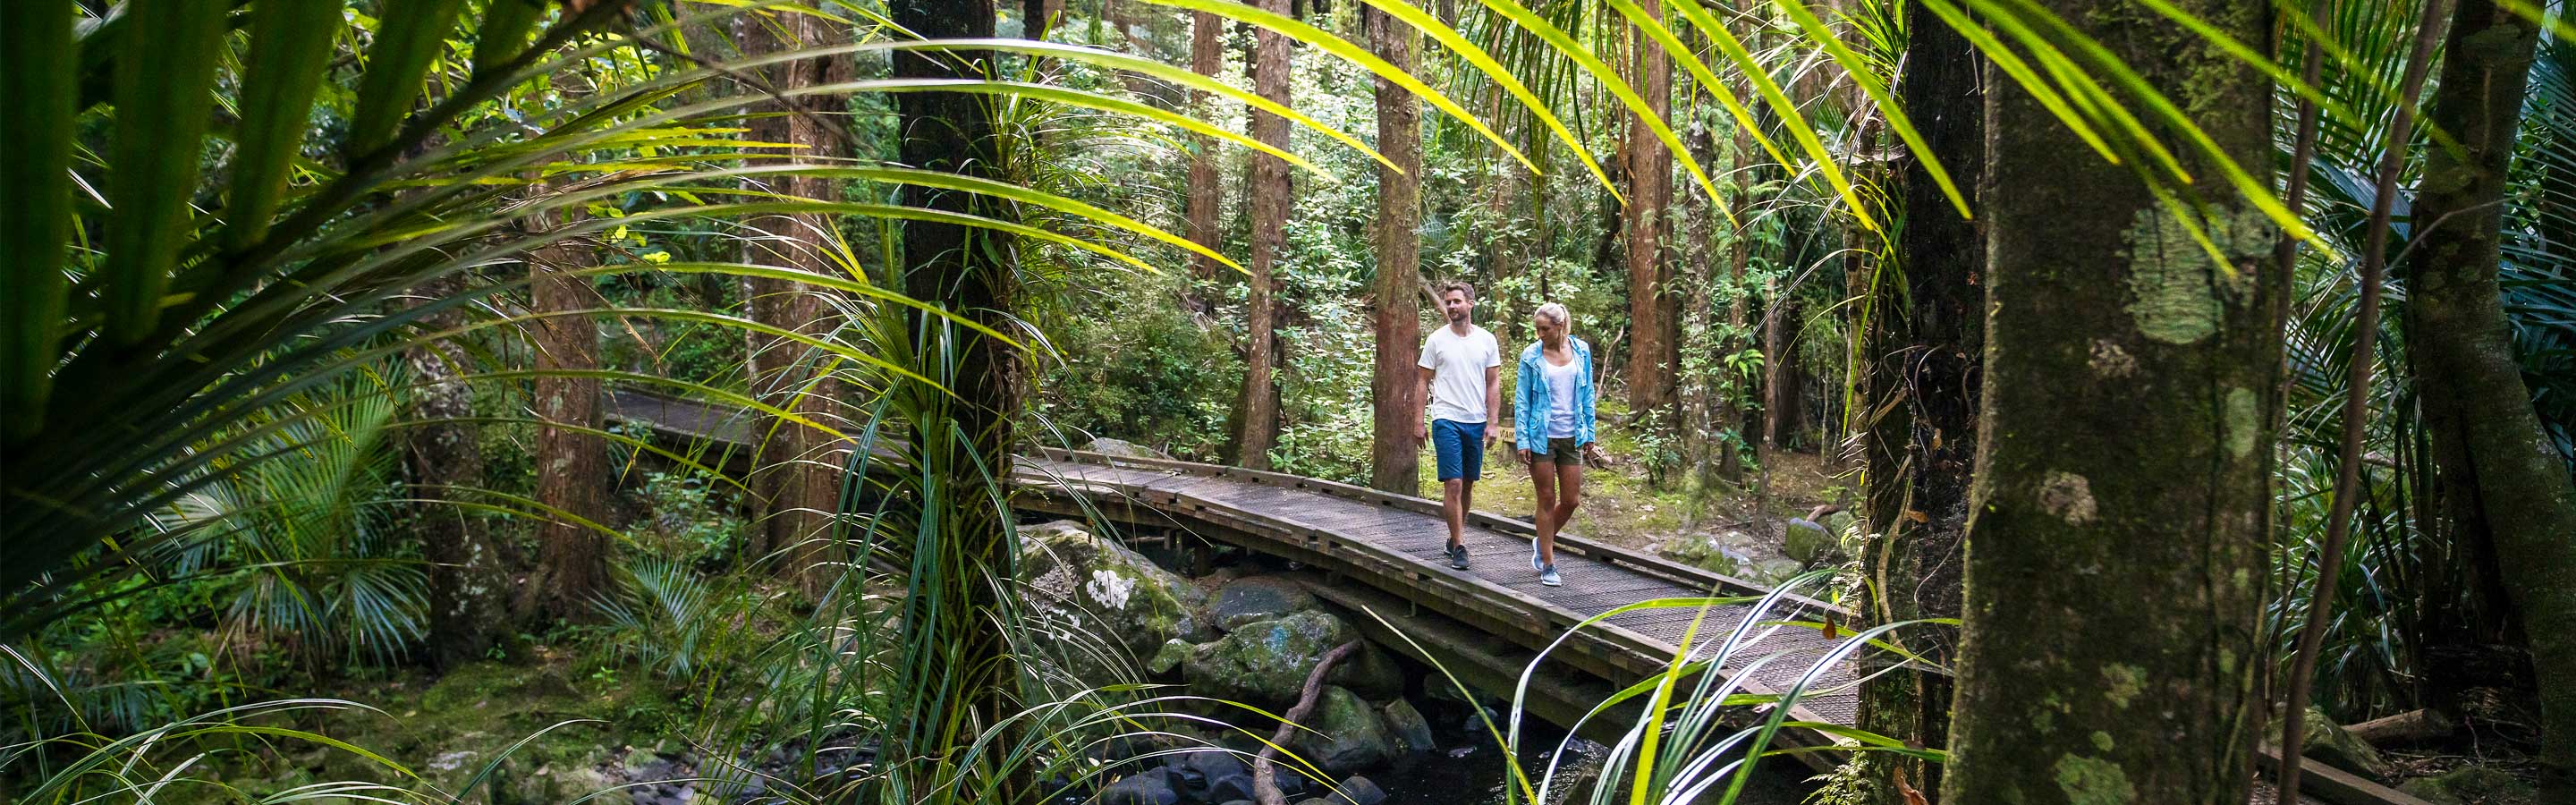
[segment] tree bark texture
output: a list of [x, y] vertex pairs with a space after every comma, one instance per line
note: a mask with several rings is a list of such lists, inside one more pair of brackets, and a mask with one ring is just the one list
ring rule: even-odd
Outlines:
[[[1869, 409], [1887, 412], [1875, 423], [1867, 473], [1873, 487], [1863, 559], [1866, 578], [1864, 615], [1872, 624], [1959, 616], [1977, 424], [1984, 319], [1983, 242], [1975, 223], [1958, 215], [1922, 163], [1908, 160], [1900, 177], [1904, 220], [1895, 251], [1906, 295], [1888, 295], [1880, 348], [1874, 350]], [[1984, 163], [1982, 63], [1965, 39], [1920, 5], [1909, 7], [1909, 45], [1899, 89], [1901, 103], [1940, 164], [1963, 190], [1973, 193]], [[1948, 745], [1952, 680], [1940, 674], [1901, 672], [1880, 678], [1862, 692], [1862, 728], [1936, 748]], [[1926, 626], [1901, 631], [1893, 637], [1912, 651], [1944, 664], [1956, 659], [1956, 629]], [[1909, 786], [1927, 794], [1939, 792], [1939, 765], [1895, 760]], [[1873, 791], [1873, 802], [1905, 805], [1892, 769]]]
[[[596, 321], [588, 316], [560, 316], [535, 320], [529, 333], [535, 353], [534, 412], [540, 423], [535, 449], [537, 502], [552, 509], [538, 529], [538, 566], [523, 594], [536, 599], [520, 609], [550, 618], [581, 619], [608, 587], [607, 540], [588, 524], [606, 521], [606, 497], [610, 488], [605, 444], [591, 432], [602, 428], [602, 386], [596, 377], [555, 377], [541, 373], [556, 371], [581, 372], [598, 370], [600, 346]], [[533, 310], [541, 314], [597, 308], [603, 304], [588, 278], [567, 273], [588, 266], [590, 243], [574, 238], [542, 247], [529, 256]], [[577, 212], [566, 217], [567, 225], [581, 219]]]
[[1788, 450], [1801, 430], [1800, 377], [1796, 357], [1796, 346], [1801, 337], [1803, 313], [1786, 278], [1774, 282], [1762, 328], [1764, 363], [1764, 400], [1762, 421], [1766, 452]]
[[[782, 417], [762, 417], [755, 424], [754, 468], [746, 484], [763, 503], [761, 529], [753, 542], [753, 557], [773, 562], [776, 573], [800, 579], [809, 590], [819, 589], [823, 574], [813, 566], [827, 557], [821, 539], [839, 503], [840, 470], [822, 433]], [[841, 418], [838, 383], [817, 380], [824, 356], [790, 339], [750, 331], [747, 335], [748, 374], [753, 395], [764, 403], [826, 424]], [[745, 261], [830, 276], [840, 270], [830, 261], [832, 217], [798, 213], [750, 219]], [[834, 329], [825, 289], [784, 279], [743, 279], [748, 316], [759, 323], [818, 337]], [[746, 138], [756, 141], [793, 143], [803, 147], [783, 158], [829, 157], [846, 149], [814, 97], [792, 104], [772, 102], [759, 109], [786, 113], [748, 119]], [[847, 37], [832, 24], [812, 14], [780, 14], [770, 25], [747, 15], [738, 34], [746, 53], [770, 53], [831, 43]], [[769, 66], [755, 76], [769, 88], [782, 91], [846, 79], [851, 66], [845, 58], [795, 60]], [[837, 201], [840, 196], [837, 181], [796, 176], [754, 178], [757, 189], [821, 201]]]
[[[1374, 286], [1376, 345], [1372, 385], [1373, 425], [1371, 486], [1384, 491], [1412, 494], [1419, 490], [1419, 447], [1411, 433], [1423, 414], [1424, 401], [1417, 398], [1418, 359], [1422, 336], [1418, 300], [1421, 147], [1418, 102], [1409, 91], [1379, 77], [1375, 85], [1379, 149], [1395, 167], [1380, 166], [1377, 228], [1377, 278]], [[1375, 9], [1364, 7], [1370, 37], [1376, 53], [1401, 69], [1412, 70], [1417, 37], [1413, 28]]]
[[2464, 0], [2455, 13], [2429, 114], [2432, 125], [2458, 138], [2464, 153], [2430, 148], [2411, 216], [2416, 226], [2406, 318], [2409, 354], [2445, 505], [2458, 539], [2491, 548], [2528, 640], [2541, 698], [2543, 802], [2576, 799], [2576, 538], [2576, 487], [2543, 430], [2521, 376], [2499, 291], [2502, 205], [2538, 32], [2535, 26], [2485, 0]]
[[[475, 426], [454, 420], [475, 416], [473, 388], [461, 380], [464, 352], [448, 342], [425, 342], [403, 352], [412, 379], [407, 416], [419, 425], [403, 430], [405, 464], [416, 500], [415, 515], [429, 582], [429, 649], [431, 662], [444, 669], [483, 658], [511, 618], [511, 559], [470, 511], [446, 502], [466, 499], [463, 491], [483, 485], [484, 463]], [[444, 272], [418, 289], [419, 295], [432, 300], [462, 293], [462, 275]], [[419, 326], [428, 331], [450, 330], [467, 324], [463, 310], [450, 308], [423, 317]]]
[[[1234, 441], [1239, 466], [1267, 471], [1281, 425], [1279, 390], [1276, 375], [1283, 349], [1276, 333], [1282, 317], [1276, 297], [1275, 267], [1284, 244], [1284, 227], [1293, 203], [1289, 165], [1279, 158], [1257, 153], [1251, 156], [1249, 192], [1252, 221], [1249, 269], [1251, 274], [1247, 308], [1247, 350], [1245, 379]], [[1291, 58], [1289, 38], [1265, 28], [1257, 32], [1253, 74], [1256, 93], [1284, 105], [1290, 100]], [[1283, 150], [1289, 146], [1288, 120], [1266, 112], [1252, 112], [1249, 136]], [[1287, 13], [1287, 0], [1260, 0], [1259, 7], [1277, 13]]]
[[[2260, 211], [2216, 181], [2190, 188], [2201, 223], [2228, 263], [2214, 261], [2128, 167], [2106, 164], [2001, 72], [1989, 68], [1982, 203], [1987, 235], [1987, 308], [1979, 445], [1968, 533], [1965, 626], [1942, 801], [1953, 803], [2150, 803], [2236, 805], [2247, 800], [2259, 664], [2271, 464], [2281, 336], [2271, 325], [2272, 296], [2286, 292], [2266, 270], [2278, 231]], [[2189, 114], [2229, 160], [2261, 170], [2272, 163], [2270, 81], [2191, 31], [2131, 3], [2108, 0], [2041, 0], [2040, 4], [2096, 39]], [[2178, 7], [2241, 41], [2261, 41], [2271, 29], [2266, 5], [2192, 0]], [[2213, 165], [2186, 159], [2194, 176], [2214, 175]]]
[[[912, 314], [913, 334], [932, 349], [957, 350], [953, 359], [934, 355], [921, 362], [949, 392], [921, 390], [924, 421], [914, 427], [946, 426], [963, 437], [917, 437], [907, 448], [944, 498], [921, 503], [940, 517], [935, 561], [924, 569], [941, 582], [916, 582], [904, 618], [912, 635], [936, 642], [916, 662], [939, 664], [910, 671], [954, 688], [955, 699], [924, 693], [906, 699], [922, 709], [901, 716], [910, 736], [897, 751], [913, 758], [960, 751], [975, 729], [996, 727], [1015, 710], [1020, 671], [999, 624], [1012, 622], [1010, 593], [996, 581], [1016, 578], [1016, 535], [1007, 513], [992, 506], [987, 473], [1006, 473], [1015, 439], [1014, 421], [1024, 398], [1022, 357], [1002, 343], [926, 314]], [[903, 227], [904, 292], [998, 331], [1012, 332], [1016, 282], [1007, 242], [962, 226], [912, 220]], [[925, 169], [1000, 180], [994, 112], [983, 97], [966, 94], [906, 93], [898, 101], [901, 161]], [[901, 0], [891, 5], [895, 22], [930, 38], [984, 38], [994, 36], [995, 0]], [[942, 78], [981, 77], [995, 58], [988, 52], [959, 52], [936, 59], [910, 53], [897, 55], [892, 62], [897, 77]], [[1012, 213], [991, 199], [913, 184], [902, 191], [909, 206], [1005, 218]], [[1013, 796], [1024, 781], [1006, 781], [1004, 796]], [[973, 726], [948, 720], [962, 712], [972, 714]], [[932, 420], [941, 405], [947, 416]]]
[[[1188, 236], [1191, 241], [1214, 250], [1221, 250], [1222, 235], [1219, 224], [1223, 193], [1215, 141], [1202, 135], [1192, 135], [1186, 205]], [[1192, 12], [1192, 69], [1200, 75], [1214, 77], [1220, 72], [1223, 62], [1221, 19], [1209, 12]], [[1192, 254], [1190, 258], [1193, 285], [1204, 285], [1215, 281], [1222, 264], [1204, 255]], [[1204, 91], [1191, 91], [1192, 108], [1202, 114], [1208, 113], [1212, 95]]]
[[[1642, 118], [1630, 118], [1627, 135], [1629, 203], [1625, 214], [1626, 267], [1628, 279], [1631, 340], [1628, 380], [1631, 408], [1638, 415], [1671, 409], [1678, 361], [1678, 298], [1668, 293], [1670, 275], [1661, 256], [1661, 224], [1669, 196], [1672, 155]], [[1656, 117], [1668, 115], [1671, 90], [1671, 63], [1661, 47], [1641, 31], [1631, 31], [1632, 82]], [[1638, 6], [1659, 21], [1662, 14], [1658, 0], [1642, 0]]]

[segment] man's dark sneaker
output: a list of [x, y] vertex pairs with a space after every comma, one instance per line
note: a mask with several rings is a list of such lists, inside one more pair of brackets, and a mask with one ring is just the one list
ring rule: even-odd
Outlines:
[[1469, 563], [1467, 549], [1461, 544], [1450, 544], [1445, 551], [1448, 556], [1450, 566], [1455, 569], [1464, 570], [1469, 568]]
[[1540, 572], [1540, 581], [1544, 586], [1557, 587], [1563, 584], [1561, 577], [1554, 565], [1550, 563], [1543, 566]]

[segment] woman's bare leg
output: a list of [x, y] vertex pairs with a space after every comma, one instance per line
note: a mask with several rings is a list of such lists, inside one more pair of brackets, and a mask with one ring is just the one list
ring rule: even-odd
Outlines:
[[1535, 456], [1529, 466], [1534, 486], [1536, 539], [1543, 561], [1553, 562], [1553, 536], [1556, 531], [1555, 516], [1558, 508], [1557, 497], [1557, 471], [1554, 464], [1548, 461], [1542, 456]]
[[1553, 563], [1553, 536], [1560, 531], [1576, 512], [1580, 501], [1583, 468], [1580, 460], [1554, 464], [1555, 483], [1554, 508], [1546, 519], [1551, 525], [1543, 532], [1547, 537], [1542, 549], [1543, 561]]

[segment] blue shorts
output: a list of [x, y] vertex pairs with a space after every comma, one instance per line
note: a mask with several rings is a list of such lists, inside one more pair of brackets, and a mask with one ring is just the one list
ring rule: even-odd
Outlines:
[[1484, 439], [1487, 423], [1464, 423], [1435, 418], [1431, 423], [1430, 434], [1437, 458], [1437, 472], [1439, 480], [1463, 479], [1470, 482], [1481, 479]]

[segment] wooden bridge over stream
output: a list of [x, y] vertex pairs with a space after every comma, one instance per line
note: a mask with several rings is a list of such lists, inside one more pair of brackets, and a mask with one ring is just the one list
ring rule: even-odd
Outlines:
[[[1157, 458], [1121, 457], [1051, 448], [1020, 459], [1012, 475], [1014, 508], [1033, 513], [1110, 520], [1131, 540], [1219, 543], [1294, 561], [1312, 569], [1307, 584], [1321, 599], [1351, 612], [1350, 621], [1381, 646], [1438, 663], [1472, 687], [1509, 699], [1526, 665], [1580, 622], [1623, 605], [1654, 598], [1763, 595], [1771, 591], [1750, 582], [1570, 534], [1557, 536], [1557, 562], [1565, 586], [1540, 586], [1527, 560], [1536, 529], [1528, 522], [1483, 512], [1470, 513], [1464, 537], [1473, 558], [1470, 570], [1452, 570], [1442, 554], [1446, 530], [1439, 502], [1319, 479]], [[1855, 723], [1859, 668], [1849, 659], [1816, 667], [1840, 641], [1819, 629], [1784, 623], [1852, 622], [1849, 611], [1792, 593], [1761, 614], [1749, 605], [1644, 610], [1619, 614], [1574, 633], [1549, 654], [1525, 704], [1535, 716], [1569, 725], [1620, 688], [1667, 670], [1694, 618], [1693, 653], [1700, 658], [1747, 618], [1760, 614], [1755, 643], [1732, 654], [1717, 670], [1750, 694], [1784, 694], [1817, 667], [1788, 715], [1791, 720], [1846, 725]], [[621, 390], [610, 395], [610, 414], [691, 444], [739, 448], [749, 443], [750, 424], [743, 412]], [[2305, 790], [2330, 802], [2369, 805], [2422, 802], [2311, 762]], [[1777, 742], [1816, 750], [1794, 755], [1821, 771], [1842, 758], [1822, 732], [1790, 729]], [[1598, 740], [1613, 740], [1636, 722], [1633, 708], [1594, 719], [1581, 731]]]
[[[1585, 619], [1633, 602], [1658, 598], [1762, 595], [1771, 591], [1752, 583], [1567, 533], [1557, 536], [1557, 563], [1565, 585], [1541, 586], [1528, 561], [1535, 530], [1529, 522], [1482, 512], [1471, 513], [1463, 536], [1473, 559], [1469, 571], [1451, 569], [1442, 554], [1446, 530], [1439, 502], [1312, 478], [1181, 461], [1050, 449], [1020, 459], [1012, 475], [1014, 509], [1074, 518], [1106, 518], [1132, 538], [1205, 540], [1291, 560], [1314, 570], [1309, 585], [1321, 599], [1345, 609], [1370, 611], [1348, 619], [1383, 646], [1438, 662], [1472, 686], [1508, 699], [1530, 659]], [[1550, 653], [1528, 704], [1535, 715], [1568, 725], [1619, 688], [1667, 670], [1694, 618], [1701, 618], [1691, 643], [1700, 658], [1755, 611], [1751, 605], [1629, 611], [1583, 629]], [[1850, 613], [1805, 596], [1784, 595], [1753, 631], [1761, 639], [1735, 652], [1720, 670], [1746, 693], [1775, 694], [1789, 690], [1839, 642], [1814, 628], [1774, 622], [1850, 623]], [[621, 390], [610, 395], [610, 415], [695, 444], [730, 448], [748, 444], [751, 422], [740, 411]], [[1788, 714], [1791, 720], [1853, 725], [1858, 696], [1854, 668], [1847, 662], [1821, 667]], [[1596, 719], [1585, 731], [1611, 738], [1634, 723], [1633, 712]], [[1780, 742], [1822, 748], [1831, 744], [1818, 732], [1785, 731]], [[1820, 769], [1839, 761], [1829, 751], [1799, 754]], [[1745, 668], [1768, 656], [1752, 674]]]

